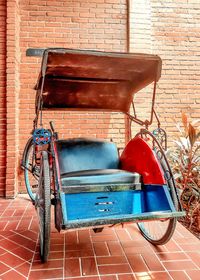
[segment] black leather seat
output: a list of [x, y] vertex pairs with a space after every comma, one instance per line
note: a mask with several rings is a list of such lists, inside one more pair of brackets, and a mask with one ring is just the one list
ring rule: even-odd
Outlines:
[[79, 138], [79, 139], [60, 140], [56, 142], [60, 172], [60, 176], [62, 188], [65, 192], [97, 191], [119, 190], [122, 188], [133, 189], [140, 187], [140, 175], [137, 173], [133, 173], [118, 169], [119, 165], [119, 158], [117, 148], [114, 143], [97, 140]]

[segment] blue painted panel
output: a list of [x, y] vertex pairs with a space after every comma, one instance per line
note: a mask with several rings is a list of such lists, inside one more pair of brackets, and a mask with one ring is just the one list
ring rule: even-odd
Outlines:
[[165, 191], [163, 186], [155, 185], [146, 185], [145, 188], [144, 199], [145, 197], [145, 212], [161, 211], [170, 210], [172, 210], [171, 209], [168, 198], [170, 198], [166, 196], [166, 192], [169, 192], [166, 188]]
[[90, 218], [101, 217], [105, 217], [115, 215], [125, 214], [129, 214], [133, 212], [133, 196], [137, 194], [137, 204], [134, 205], [134, 212], [139, 213], [141, 212], [141, 193], [138, 191], [122, 191], [120, 192], [100, 192], [92, 193], [70, 194], [66, 194], [67, 216], [69, 220]]
[[133, 190], [110, 192], [78, 193], [79, 194], [63, 194], [63, 200], [64, 198], [63, 206], [65, 205], [66, 209], [64, 212], [64, 222], [75, 220], [94, 219], [110, 218], [120, 216], [120, 217], [125, 216], [131, 214], [141, 214], [160, 211], [164, 211], [168, 212], [174, 211], [173, 206], [169, 192], [167, 186], [148, 185], [141, 191], [135, 191]]

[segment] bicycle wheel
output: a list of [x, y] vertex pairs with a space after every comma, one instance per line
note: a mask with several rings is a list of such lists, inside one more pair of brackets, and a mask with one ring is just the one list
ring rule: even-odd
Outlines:
[[[151, 243], [155, 245], [162, 245], [168, 242], [171, 238], [174, 232], [176, 225], [177, 219], [175, 218], [170, 218], [172, 219], [163, 220], [159, 220], [149, 221], [138, 223], [139, 231], [140, 229], [141, 233], [144, 237], [146, 239]], [[178, 201], [176, 195], [175, 187], [175, 183], [167, 162], [166, 158], [163, 157], [160, 161], [161, 166], [165, 175], [167, 182], [168, 188], [170, 192], [172, 200], [176, 209], [178, 208]], [[169, 176], [170, 173], [170, 178]]]
[[40, 166], [37, 165], [35, 161], [35, 148], [32, 137], [30, 138], [27, 143], [24, 150], [22, 163], [22, 167], [24, 170], [25, 185], [26, 185], [27, 192], [32, 201], [35, 202], [35, 198], [38, 187], [38, 183], [40, 174]]
[[48, 258], [50, 243], [50, 237], [51, 215], [51, 205], [50, 178], [50, 172], [49, 168], [48, 155], [46, 151], [42, 151], [41, 164], [41, 169], [39, 182], [38, 191], [36, 197], [35, 203], [38, 215], [39, 223], [39, 229], [40, 251], [41, 262], [45, 262], [49, 259]]

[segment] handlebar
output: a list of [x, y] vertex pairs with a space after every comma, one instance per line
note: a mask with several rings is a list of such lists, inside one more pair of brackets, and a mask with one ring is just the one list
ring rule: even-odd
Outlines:
[[51, 121], [49, 122], [50, 126], [50, 127], [53, 133], [55, 133], [55, 130], [53, 121]]

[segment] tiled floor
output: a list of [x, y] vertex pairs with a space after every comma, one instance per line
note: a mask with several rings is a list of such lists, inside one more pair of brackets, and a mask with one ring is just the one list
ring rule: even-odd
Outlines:
[[8, 200], [0, 199], [0, 279], [52, 279], [85, 280], [147, 280], [152, 279], [163, 280], [167, 279], [184, 280], [189, 279], [196, 280], [200, 280], [200, 241], [179, 224], [175, 233], [171, 241], [164, 246], [154, 247], [147, 242], [140, 234], [135, 224], [127, 226], [123, 228], [119, 227], [109, 228], [104, 229], [102, 233], [95, 233], [91, 230], [86, 229], [82, 230], [57, 233], [52, 224], [51, 244], [49, 260], [47, 264], [41, 264], [39, 259], [38, 248], [38, 230], [37, 217], [33, 206], [26, 196], [20, 196], [14, 200]]

